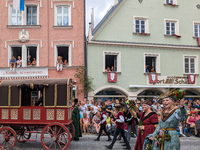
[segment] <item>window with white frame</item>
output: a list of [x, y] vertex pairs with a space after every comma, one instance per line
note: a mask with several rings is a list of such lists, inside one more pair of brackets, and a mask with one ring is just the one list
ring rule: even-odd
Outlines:
[[112, 73], [112, 71], [115, 72], [121, 72], [121, 52], [103, 52], [103, 72], [107, 72], [109, 69]]
[[[71, 55], [70, 46], [64, 46], [66, 45], [62, 46], [64, 45], [60, 45], [56, 46], [56, 52], [55, 50], [56, 55], [54, 56], [56, 56], [55, 60], [59, 59], [58, 58], [59, 56], [62, 61], [63, 65], [64, 66], [71, 66]], [[56, 61], [55, 62], [56, 64]]]
[[36, 66], [37, 64], [37, 46], [28, 46], [27, 49], [27, 66]]
[[194, 36], [196, 37], [200, 37], [200, 23], [194, 23]]
[[56, 16], [55, 22], [56, 20], [55, 25], [60, 26], [66, 26], [70, 25], [70, 7], [67, 5], [63, 6], [56, 6], [56, 13], [55, 18]]
[[179, 21], [177, 20], [169, 20], [165, 19], [165, 34], [168, 35], [179, 35]]
[[144, 69], [145, 73], [155, 72], [156, 73], [160, 73], [160, 54], [146, 53], [144, 56], [146, 57], [144, 58], [145, 64]]
[[149, 19], [145, 17], [133, 17], [134, 29], [134, 33], [149, 33]]
[[166, 4], [174, 4], [174, 0], [166, 0]]
[[9, 21], [10, 19], [10, 25], [22, 25], [22, 15], [21, 11], [17, 10], [14, 9], [12, 5], [10, 7], [10, 16]]
[[26, 24], [29, 25], [37, 25], [37, 16], [38, 18], [37, 12], [38, 12], [37, 8], [39, 7], [36, 6], [26, 6]]
[[197, 58], [194, 56], [184, 56], [184, 69], [186, 74], [195, 74], [196, 72], [196, 68], [197, 62], [196, 64]]
[[77, 98], [77, 85], [73, 85], [73, 98]]

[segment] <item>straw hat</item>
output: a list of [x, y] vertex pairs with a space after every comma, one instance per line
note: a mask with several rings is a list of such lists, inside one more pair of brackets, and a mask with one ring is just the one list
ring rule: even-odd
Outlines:
[[200, 111], [196, 108], [195, 107], [194, 112], [198, 112]]

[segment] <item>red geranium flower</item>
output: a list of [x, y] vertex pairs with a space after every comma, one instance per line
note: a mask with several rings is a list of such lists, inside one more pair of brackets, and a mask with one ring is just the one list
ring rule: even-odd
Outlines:
[[178, 96], [178, 94], [175, 95]]
[[185, 95], [185, 93], [181, 94], [184, 95]]
[[160, 138], [163, 136], [159, 135]]
[[133, 103], [132, 106], [134, 106]]

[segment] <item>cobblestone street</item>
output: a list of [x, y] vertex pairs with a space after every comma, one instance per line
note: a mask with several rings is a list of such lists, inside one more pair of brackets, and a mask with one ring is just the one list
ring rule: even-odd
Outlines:
[[[111, 143], [106, 141], [107, 139], [107, 137], [106, 136], [102, 136], [100, 141], [98, 142], [92, 140], [97, 137], [94, 135], [86, 135], [81, 138], [80, 137], [80, 141], [72, 141], [67, 149], [68, 150], [106, 150], [106, 149], [104, 145], [108, 145]], [[181, 144], [181, 150], [199, 150], [200, 143], [200, 139], [198, 138], [191, 137], [187, 138], [180, 138]], [[36, 142], [27, 142], [23, 144], [19, 143], [17, 143], [14, 149], [11, 150], [44, 150], [44, 149], [40, 141], [40, 137], [39, 135]], [[114, 144], [113, 150], [122, 150], [123, 148], [119, 142], [120, 141], [116, 141], [115, 146]], [[134, 150], [134, 146], [136, 141], [136, 138], [131, 138], [131, 144], [132, 150]], [[34, 139], [34, 135], [30, 138], [33, 139]]]

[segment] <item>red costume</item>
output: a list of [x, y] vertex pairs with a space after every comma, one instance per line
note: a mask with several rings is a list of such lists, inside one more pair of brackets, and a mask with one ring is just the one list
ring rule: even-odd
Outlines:
[[[122, 129], [125, 129], [125, 123], [124, 122], [122, 123], [116, 122], [116, 128], [118, 128], [118, 127]], [[121, 119], [119, 117], [120, 115], [124, 117], [124, 116], [123, 112], [119, 112], [117, 115], [117, 119]]]
[[[100, 117], [100, 121], [103, 121], [104, 117], [103, 119], [103, 115], [107, 115], [106, 114], [105, 112], [102, 112]], [[104, 123], [100, 123], [103, 124], [105, 127], [106, 125], [106, 120]]]
[[145, 115], [144, 111], [143, 113], [139, 113], [138, 115], [138, 119], [139, 117], [141, 122], [142, 121], [143, 122], [144, 130], [143, 135], [141, 134], [141, 130], [139, 130], [139, 131], [136, 143], [134, 150], [142, 150], [143, 145], [145, 138], [148, 134], [152, 134], [156, 128], [155, 125], [159, 124], [158, 123], [158, 118], [155, 112], [152, 112], [148, 114], [148, 115], [144, 117], [144, 113]]

